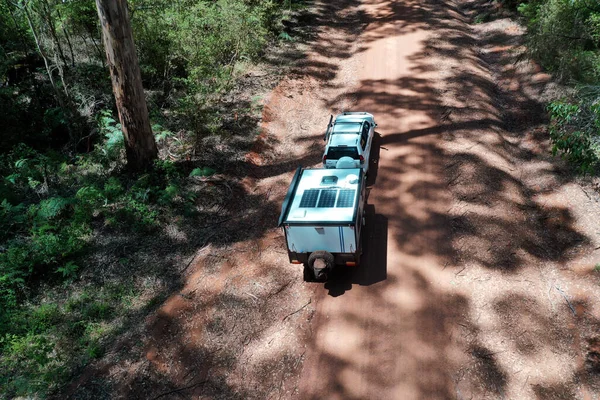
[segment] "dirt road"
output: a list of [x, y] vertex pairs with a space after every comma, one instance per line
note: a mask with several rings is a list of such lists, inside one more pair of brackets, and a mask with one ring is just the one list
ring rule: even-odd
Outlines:
[[344, 271], [315, 292], [316, 314], [300, 381], [300, 398], [337, 399], [598, 398], [598, 332], [600, 317], [598, 276], [593, 274], [594, 263], [600, 261], [598, 232], [589, 216], [598, 216], [598, 204], [547, 154], [548, 146], [538, 126], [544, 119], [541, 97], [550, 89], [549, 77], [521, 58], [521, 28], [506, 18], [473, 26], [474, 17], [488, 11], [478, 2], [364, 0], [356, 22], [367, 26], [359, 36], [357, 48], [349, 59], [358, 78], [352, 91], [324, 101], [334, 112], [344, 108], [340, 100], [355, 98], [352, 108], [373, 113], [379, 126], [379, 158], [368, 201], [372, 206], [363, 265], [355, 272]]
[[[298, 24], [311, 33], [301, 46], [294, 68], [265, 99], [261, 135], [246, 159], [232, 162], [233, 174], [205, 184], [212, 192], [226, 192], [223, 218], [208, 226], [206, 221], [191, 221], [205, 228], [206, 239], [195, 254], [172, 271], [181, 283], [133, 331], [124, 333], [102, 359], [91, 364], [61, 398], [96, 399], [200, 398], [211, 399], [598, 399], [600, 395], [600, 274], [593, 269], [600, 261], [600, 200], [595, 192], [575, 179], [561, 162], [551, 156], [544, 127], [544, 100], [556, 90], [549, 77], [524, 56], [522, 29], [488, 1], [392, 0], [317, 1]], [[288, 263], [283, 236], [275, 221], [296, 166], [319, 166], [323, 148], [322, 136], [329, 114], [349, 110], [371, 111], [379, 124], [370, 173], [365, 250], [360, 268], [340, 270], [327, 284], [304, 284], [300, 267]], [[265, 73], [250, 71], [249, 83]]]

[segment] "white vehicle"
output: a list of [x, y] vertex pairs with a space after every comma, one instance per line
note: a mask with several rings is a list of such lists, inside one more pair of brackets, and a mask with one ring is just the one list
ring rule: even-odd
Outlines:
[[374, 129], [377, 125], [372, 114], [365, 112], [345, 112], [338, 115], [332, 123], [333, 116], [331, 116], [324, 139], [327, 143], [323, 157], [323, 164], [325, 168], [361, 168], [365, 174], [368, 172], [369, 164], [369, 160], [374, 134]]
[[283, 203], [279, 223], [284, 230], [290, 262], [294, 264], [304, 264], [304, 277], [308, 282], [315, 279], [321, 281], [326, 280], [331, 270], [337, 265], [354, 266], [358, 265], [362, 251], [361, 234], [364, 223], [363, 215], [365, 204], [365, 180], [363, 170], [359, 168], [353, 169], [306, 169], [298, 168]]

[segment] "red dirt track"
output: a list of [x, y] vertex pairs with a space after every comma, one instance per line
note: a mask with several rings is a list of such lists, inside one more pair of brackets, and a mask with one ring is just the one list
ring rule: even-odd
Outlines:
[[[70, 387], [71, 398], [180, 399], [599, 399], [600, 393], [600, 273], [593, 270], [600, 261], [600, 197], [572, 175], [561, 161], [551, 156], [545, 128], [544, 104], [557, 88], [550, 78], [524, 56], [522, 28], [504, 16], [474, 25], [477, 15], [501, 15], [494, 2], [479, 0], [321, 0], [310, 7], [314, 35], [300, 45], [305, 55], [265, 100], [260, 141], [247, 158], [249, 177], [214, 183], [229, 193], [231, 216], [209, 228], [205, 245], [177, 271], [182, 283], [134, 332], [129, 332]], [[353, 110], [373, 113], [378, 124], [368, 181], [369, 191], [363, 256], [359, 268], [339, 269], [326, 284], [302, 282], [302, 269], [288, 262], [283, 235], [275, 221], [296, 166], [319, 167], [324, 146], [322, 138], [330, 114]]]
[[[547, 144], [537, 128], [543, 120], [543, 107], [537, 99], [544, 93], [549, 76], [537, 73], [534, 65], [518, 60], [521, 29], [508, 19], [470, 26], [470, 16], [477, 15], [478, 2], [365, 0], [359, 9], [366, 27], [351, 58], [358, 78], [350, 97], [357, 99], [350, 109], [373, 113], [379, 126], [379, 161], [371, 179], [369, 229], [365, 239], [366, 251], [359, 271], [344, 271], [316, 291], [316, 314], [300, 381], [300, 399], [337, 399], [598, 398], [598, 377], [585, 361], [598, 330], [598, 277], [590, 273], [598, 259], [597, 234], [575, 215], [598, 205], [590, 203], [547, 154]], [[349, 110], [338, 102], [349, 97], [346, 93], [325, 102], [335, 112]], [[581, 304], [574, 316], [568, 305]]]

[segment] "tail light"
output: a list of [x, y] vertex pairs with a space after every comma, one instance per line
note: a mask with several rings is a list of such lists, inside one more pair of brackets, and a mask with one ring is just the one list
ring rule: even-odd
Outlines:
[[361, 155], [360, 154], [359, 159], [361, 164], [365, 161], [364, 157]]
[[326, 154], [324, 154], [323, 157], [322, 161], [324, 162], [322, 163], [325, 163], [327, 158]]

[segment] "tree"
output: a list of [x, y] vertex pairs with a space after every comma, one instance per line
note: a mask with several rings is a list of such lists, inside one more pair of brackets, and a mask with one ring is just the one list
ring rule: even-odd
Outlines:
[[134, 170], [146, 169], [158, 155], [156, 143], [151, 128], [141, 80], [141, 74], [135, 49], [126, 0], [95, 0], [102, 29], [107, 61], [111, 75], [113, 90], [124, 137], [128, 166]]

